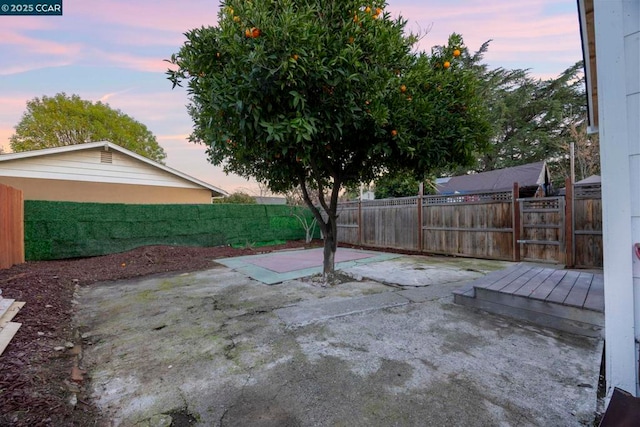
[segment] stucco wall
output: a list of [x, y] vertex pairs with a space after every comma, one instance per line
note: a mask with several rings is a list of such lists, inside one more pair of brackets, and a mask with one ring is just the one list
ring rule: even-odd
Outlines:
[[25, 200], [67, 201], [80, 202], [118, 203], [155, 204], [211, 204], [211, 191], [207, 189], [173, 188], [169, 187], [100, 183], [24, 178], [4, 177], [0, 176], [0, 183], [23, 190]]

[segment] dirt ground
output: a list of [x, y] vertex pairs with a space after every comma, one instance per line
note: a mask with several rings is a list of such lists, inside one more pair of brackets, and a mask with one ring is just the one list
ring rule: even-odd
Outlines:
[[[283, 249], [305, 247], [304, 241], [292, 241], [283, 245], [266, 247], [237, 249], [229, 247], [215, 247], [211, 248], [154, 246], [143, 247], [127, 252], [97, 257], [69, 260], [29, 262], [0, 271], [0, 289], [3, 297], [26, 302], [24, 307], [13, 320], [23, 324], [0, 358], [0, 426], [81, 426], [102, 425], [99, 412], [89, 399], [84, 381], [73, 381], [71, 374], [75, 355], [72, 346], [82, 341], [72, 327], [72, 318], [74, 310], [73, 294], [78, 286], [90, 286], [94, 283], [139, 277], [169, 272], [192, 271], [206, 269], [212, 266], [212, 260], [223, 257], [249, 255]], [[321, 246], [321, 241], [315, 241], [312, 246]]]

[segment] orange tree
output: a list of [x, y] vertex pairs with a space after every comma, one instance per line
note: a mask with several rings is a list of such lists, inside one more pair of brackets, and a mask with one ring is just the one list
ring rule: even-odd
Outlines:
[[194, 29], [186, 33], [187, 41], [171, 58], [168, 76], [174, 86], [186, 83], [190, 99], [188, 110], [194, 122], [191, 141], [206, 144], [210, 163], [224, 166], [225, 170], [266, 183], [272, 191], [281, 193], [300, 185], [305, 200], [317, 220], [324, 238], [324, 275], [328, 280], [333, 273], [337, 239], [337, 203], [341, 187], [369, 181], [384, 172], [398, 168], [418, 171], [420, 175], [436, 167], [469, 164], [487, 143], [489, 130], [477, 91], [478, 81], [474, 73], [456, 64], [456, 51], [466, 49], [460, 36], [453, 33], [448, 44], [427, 53], [414, 50], [418, 36], [405, 33], [406, 20], [391, 17], [382, 1], [340, 0], [229, 0], [221, 4], [217, 26]]

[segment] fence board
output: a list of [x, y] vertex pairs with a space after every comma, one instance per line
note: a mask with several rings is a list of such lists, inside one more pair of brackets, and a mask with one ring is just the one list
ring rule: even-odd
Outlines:
[[429, 204], [429, 199], [423, 207], [423, 247], [426, 252], [447, 254], [481, 258], [508, 259], [513, 259], [512, 247], [513, 231], [511, 202], [489, 201], [480, 204], [472, 198], [470, 202], [458, 201], [451, 204]]
[[337, 238], [338, 242], [353, 244], [361, 244], [359, 236], [359, 202], [347, 202], [345, 203], [341, 203], [338, 209], [337, 232]]
[[417, 227], [417, 197], [393, 199], [396, 203], [392, 203], [388, 200], [377, 202], [367, 202], [361, 204], [362, 232], [362, 244], [367, 246], [418, 250]]
[[24, 263], [24, 233], [23, 216], [24, 208], [22, 191], [11, 187], [0, 184], [0, 269], [4, 268], [8, 268], [15, 264]]
[[[591, 196], [596, 191], [590, 187], [590, 192], [578, 198], [577, 195], [574, 201], [574, 262], [577, 267], [591, 267], [602, 268], [603, 263], [602, 222], [602, 200], [599, 198], [586, 198], [587, 195]], [[599, 196], [598, 192], [595, 195]]]
[[[602, 222], [600, 192], [599, 186], [576, 189], [573, 210], [565, 208], [564, 197], [521, 199], [514, 210], [514, 194], [518, 193], [518, 187], [514, 185], [514, 191], [488, 192], [473, 194], [428, 196], [341, 203], [338, 209], [338, 241], [375, 247], [422, 251], [432, 253], [492, 259], [517, 260], [521, 259], [564, 263], [573, 249], [569, 245], [575, 248], [575, 265], [582, 267], [602, 267]], [[565, 218], [568, 212], [576, 217], [574, 221]], [[574, 235], [571, 242], [567, 237], [567, 233]], [[417, 205], [422, 200], [421, 213]], [[569, 230], [573, 223], [575, 230]]]

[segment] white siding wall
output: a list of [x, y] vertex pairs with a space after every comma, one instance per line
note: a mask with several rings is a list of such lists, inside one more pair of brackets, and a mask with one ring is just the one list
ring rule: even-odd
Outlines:
[[[630, 170], [631, 180], [631, 202], [632, 239], [634, 243], [640, 243], [640, 1], [625, 1], [623, 11], [624, 21], [623, 25], [625, 54], [627, 65], [627, 95], [626, 99], [627, 111], [627, 123], [629, 142]], [[640, 301], [640, 260], [634, 255], [633, 260], [633, 274], [635, 321], [636, 358], [640, 356]], [[636, 371], [636, 395], [640, 397], [640, 372]], [[640, 361], [636, 359], [636, 370], [639, 365]]]
[[640, 241], [640, 134], [639, 130], [640, 112], [638, 108], [640, 100], [640, 2], [636, 0], [594, 0], [599, 105], [599, 124], [601, 151], [603, 194], [604, 266], [605, 284], [605, 309], [607, 392], [610, 397], [614, 387], [619, 387], [635, 395], [640, 394], [640, 386], [638, 378], [638, 359], [639, 351], [637, 341], [640, 337], [640, 263], [633, 253], [633, 245]]
[[101, 163], [101, 147], [94, 150], [84, 150], [32, 158], [17, 159], [0, 163], [0, 176], [7, 176], [27, 178], [124, 184], [158, 186], [180, 188], [202, 188], [196, 184], [113, 150], [109, 151], [112, 157], [112, 163]]

